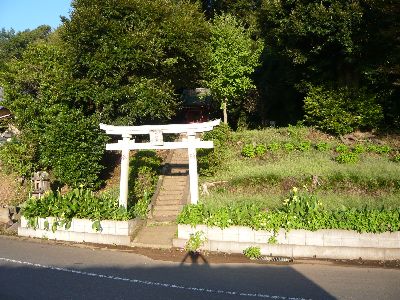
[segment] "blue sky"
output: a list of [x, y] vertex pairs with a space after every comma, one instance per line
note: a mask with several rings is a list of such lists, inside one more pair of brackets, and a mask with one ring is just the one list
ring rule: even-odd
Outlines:
[[0, 29], [4, 27], [7, 31], [12, 28], [17, 31], [22, 31], [26, 29], [34, 29], [41, 25], [49, 25], [54, 29], [56, 28], [61, 24], [60, 20], [60, 16], [64, 16], [68, 17], [69, 15], [71, 0], [0, 0]]

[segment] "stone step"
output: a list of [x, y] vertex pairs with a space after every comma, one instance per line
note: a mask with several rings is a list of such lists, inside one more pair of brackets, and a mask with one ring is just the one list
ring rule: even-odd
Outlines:
[[159, 206], [164, 207], [172, 207], [179, 206], [183, 205], [181, 201], [156, 201], [155, 205], [156, 205], [158, 209]]
[[186, 184], [187, 181], [186, 176], [182, 176], [182, 178], [181, 178], [177, 176], [170, 176], [166, 178], [164, 178], [163, 183], [167, 183], [168, 185], [168, 183], [181, 184]]
[[161, 192], [156, 199], [159, 200], [163, 201], [164, 200], [170, 201], [173, 200], [179, 200], [183, 199], [184, 194], [183, 192], [180, 194], [171, 194], [165, 193], [161, 194]]
[[167, 190], [169, 189], [164, 190], [162, 189], [159, 194], [159, 196], [163, 195], [167, 195], [182, 196], [184, 191], [184, 189], [176, 190]]
[[182, 198], [183, 194], [181, 196], [177, 195], [161, 194], [159, 194], [157, 198], [157, 201], [167, 201], [180, 200]]
[[182, 203], [177, 205], [157, 205], [155, 206], [153, 211], [160, 211], [158, 212], [167, 211], [175, 211], [179, 212], [183, 207]]
[[186, 149], [179, 149], [177, 150], [173, 150], [171, 159], [160, 190], [153, 208], [152, 216], [154, 221], [159, 222], [171, 221], [175, 222], [176, 218], [182, 209], [183, 207], [183, 199], [188, 187], [188, 154]]
[[170, 219], [176, 218], [179, 214], [181, 212], [177, 211], [153, 211], [153, 218], [157, 219], [161, 217], [172, 218]]
[[177, 218], [177, 216], [157, 216], [156, 218], [154, 215], [152, 221], [155, 223], [175, 223], [175, 222]]
[[181, 187], [186, 185], [186, 181], [178, 181], [175, 183], [174, 181], [170, 180], [165, 181], [164, 179], [162, 186], [164, 187], [165, 186], [172, 187], [170, 186], [175, 187], [173, 186], [178, 187], [180, 187], [181, 189]]
[[183, 204], [181, 200], [182, 199], [159, 199], [157, 198], [155, 202], [156, 205], [178, 205]]
[[188, 173], [188, 171], [182, 171], [178, 170], [178, 171], [171, 170], [170, 174], [183, 175], [187, 175]]

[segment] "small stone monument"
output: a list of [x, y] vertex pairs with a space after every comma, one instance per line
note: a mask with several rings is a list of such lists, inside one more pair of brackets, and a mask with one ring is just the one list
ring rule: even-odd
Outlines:
[[38, 171], [40, 172], [35, 172], [32, 177], [32, 184], [33, 186], [32, 197], [36, 197], [40, 198], [46, 191], [50, 190], [50, 184], [49, 175], [47, 172], [43, 171]]

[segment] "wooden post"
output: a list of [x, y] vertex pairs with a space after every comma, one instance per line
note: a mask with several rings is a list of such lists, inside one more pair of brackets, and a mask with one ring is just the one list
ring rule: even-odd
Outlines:
[[[124, 206], [122, 207], [127, 208], [128, 194], [128, 190], [129, 168], [129, 156], [130, 150], [127, 145], [126, 147], [122, 148], [121, 159], [121, 166], [120, 185], [119, 206]], [[128, 134], [124, 134], [122, 135], [123, 139], [123, 142], [129, 142], [132, 136]]]
[[224, 124], [227, 124], [228, 122], [227, 107], [227, 100], [226, 98], [222, 105], [223, 111], [223, 120]]
[[[196, 148], [191, 146], [188, 147], [189, 172], [190, 192], [191, 205], [192, 204], [197, 204], [198, 202], [198, 178], [197, 165]], [[190, 145], [194, 144], [196, 137], [195, 139], [195, 134], [189, 134], [188, 132], [188, 139], [189, 145]]]

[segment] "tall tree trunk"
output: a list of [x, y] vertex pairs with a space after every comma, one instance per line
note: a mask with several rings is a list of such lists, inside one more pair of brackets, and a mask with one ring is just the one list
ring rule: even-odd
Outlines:
[[224, 124], [227, 124], [228, 123], [227, 108], [227, 100], [225, 99], [226, 100], [222, 103], [223, 115], [223, 120]]

